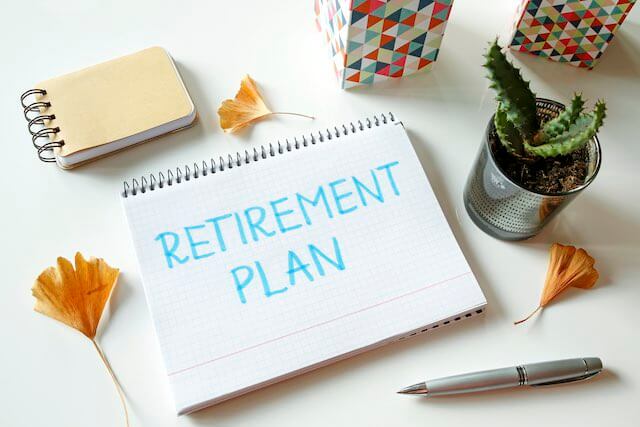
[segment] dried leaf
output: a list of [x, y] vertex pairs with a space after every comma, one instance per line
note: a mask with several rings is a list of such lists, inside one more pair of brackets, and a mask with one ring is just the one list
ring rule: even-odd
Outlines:
[[239, 89], [234, 99], [230, 99], [224, 100], [218, 110], [218, 114], [220, 119], [220, 127], [226, 132], [234, 133], [246, 127], [256, 121], [265, 117], [276, 114], [285, 114], [301, 116], [313, 119], [313, 117], [302, 114], [285, 112], [272, 112], [266, 105], [253, 79], [248, 75], [243, 78]]
[[550, 215], [563, 203], [564, 199], [562, 198], [546, 198], [543, 199], [538, 211], [539, 220], [542, 221], [546, 219]]
[[527, 320], [548, 304], [562, 292], [570, 287], [574, 287], [584, 289], [589, 289], [594, 286], [599, 276], [598, 272], [594, 267], [595, 260], [582, 248], [577, 249], [573, 246], [567, 246], [556, 243], [552, 245], [550, 252], [550, 261], [543, 290], [538, 307], [530, 315], [523, 319], [513, 323], [518, 324]]
[[36, 299], [35, 310], [43, 314], [66, 324], [82, 333], [90, 339], [94, 338], [105, 305], [118, 278], [119, 270], [109, 266], [101, 259], [92, 258], [87, 262], [80, 253], [76, 253], [75, 260], [75, 270], [70, 261], [62, 257], [57, 258], [57, 267], [49, 267], [40, 274], [32, 290], [33, 295]]
[[105, 306], [117, 281], [119, 274], [119, 269], [110, 267], [103, 259], [91, 257], [88, 261], [78, 252], [75, 256], [75, 268], [67, 258], [58, 257], [56, 267], [48, 267], [38, 277], [31, 291], [36, 300], [34, 310], [57, 320], [77, 330], [90, 339], [114, 382], [124, 410], [126, 425], [129, 426], [128, 413], [122, 389], [104, 353], [95, 339], [97, 329]]

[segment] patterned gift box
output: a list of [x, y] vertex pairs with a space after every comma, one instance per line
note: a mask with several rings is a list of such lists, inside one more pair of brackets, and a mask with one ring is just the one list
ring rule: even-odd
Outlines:
[[615, 32], [624, 21], [636, 0], [524, 0], [519, 6], [516, 25], [510, 44], [511, 49], [525, 52], [581, 67], [592, 68], [612, 40]]
[[437, 57], [453, 0], [315, 0], [316, 21], [318, 28], [324, 35], [329, 46], [335, 73], [342, 89], [364, 84], [368, 84], [391, 78], [397, 78], [430, 68]]

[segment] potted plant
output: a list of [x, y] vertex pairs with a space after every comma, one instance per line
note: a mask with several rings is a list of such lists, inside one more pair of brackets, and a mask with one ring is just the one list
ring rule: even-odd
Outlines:
[[475, 224], [490, 235], [505, 240], [519, 240], [531, 237], [538, 233], [547, 222], [592, 182], [599, 169], [601, 156], [599, 143], [596, 135], [604, 120], [606, 108], [604, 101], [597, 101], [592, 112], [584, 112], [584, 102], [580, 94], [576, 94], [568, 108], [557, 102], [536, 97], [518, 70], [506, 58], [496, 40], [488, 48], [484, 66], [489, 72], [490, 87], [496, 91], [498, 104], [496, 111], [489, 123], [476, 160], [465, 186], [464, 199], [466, 209]]

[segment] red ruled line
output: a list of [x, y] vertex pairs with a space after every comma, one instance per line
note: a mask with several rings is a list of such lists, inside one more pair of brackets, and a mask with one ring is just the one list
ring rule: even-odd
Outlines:
[[231, 352], [209, 360], [175, 371], [168, 373], [169, 376], [177, 375], [202, 366], [251, 350], [304, 332], [345, 318], [355, 315], [392, 302], [421, 292], [431, 288], [451, 281], [470, 274], [470, 271], [465, 273], [437, 282], [398, 296], [381, 301], [377, 303], [346, 314], [309, 326], [269, 340]]

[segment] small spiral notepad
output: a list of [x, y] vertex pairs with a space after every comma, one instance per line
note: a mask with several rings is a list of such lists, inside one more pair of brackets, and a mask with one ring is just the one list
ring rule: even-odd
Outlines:
[[32, 143], [39, 159], [44, 162], [56, 163], [62, 169], [69, 169], [140, 143], [189, 126], [196, 120], [196, 110], [173, 60], [167, 51], [159, 47], [153, 47], [80, 70], [37, 83], [35, 88], [25, 91], [20, 100]]
[[486, 301], [450, 230], [402, 124], [389, 113], [254, 149], [125, 182], [122, 197], [141, 271], [143, 283], [178, 413], [184, 414], [387, 343], [482, 312]]

